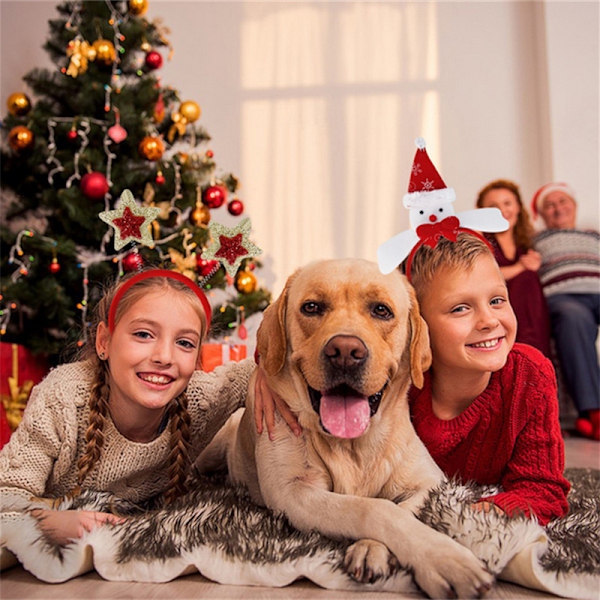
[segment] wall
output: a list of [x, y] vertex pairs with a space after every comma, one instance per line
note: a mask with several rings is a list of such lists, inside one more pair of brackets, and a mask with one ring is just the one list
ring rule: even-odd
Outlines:
[[[254, 239], [265, 251], [264, 283], [278, 293], [288, 275], [299, 265], [319, 257], [354, 256], [374, 258], [377, 245], [407, 226], [407, 215], [400, 202], [407, 188], [416, 135], [425, 135], [430, 155], [448, 186], [457, 189], [456, 210], [470, 208], [478, 189], [492, 178], [503, 177], [518, 181], [527, 202], [538, 186], [554, 178], [570, 181], [580, 196], [580, 224], [598, 227], [598, 5], [594, 2], [387, 2], [191, 2], [150, 0], [149, 19], [160, 17], [169, 28], [175, 56], [161, 68], [162, 81], [180, 90], [182, 100], [195, 99], [203, 109], [201, 121], [213, 138], [210, 146], [220, 167], [241, 176], [241, 195], [253, 223]], [[47, 35], [47, 20], [55, 15], [53, 2], [18, 2], [3, 0], [0, 4], [1, 34], [1, 105], [9, 94], [22, 88], [18, 78], [33, 66], [51, 66], [41, 47]]]

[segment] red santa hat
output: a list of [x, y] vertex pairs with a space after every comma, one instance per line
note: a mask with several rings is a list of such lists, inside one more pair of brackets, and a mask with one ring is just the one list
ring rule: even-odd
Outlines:
[[453, 202], [456, 198], [454, 189], [447, 187], [428, 156], [425, 146], [425, 141], [422, 137], [418, 137], [415, 141], [417, 148], [413, 163], [411, 175], [407, 193], [403, 198], [403, 204], [407, 209], [418, 208], [427, 208], [430, 203], [449, 202]]
[[542, 207], [544, 199], [551, 193], [557, 191], [563, 192], [574, 200], [575, 200], [575, 194], [572, 188], [568, 184], [561, 182], [553, 182], [545, 185], [538, 189], [534, 195], [531, 202], [531, 211], [534, 218], [537, 218]]

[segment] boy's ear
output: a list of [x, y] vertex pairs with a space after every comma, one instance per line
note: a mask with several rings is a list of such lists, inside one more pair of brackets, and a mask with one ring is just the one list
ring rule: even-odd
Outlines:
[[107, 324], [101, 321], [97, 326], [96, 337], [96, 351], [99, 356], [103, 354], [105, 358], [108, 358], [108, 349], [110, 337]]
[[424, 382], [423, 373], [431, 366], [431, 352], [430, 343], [427, 325], [420, 313], [418, 302], [413, 288], [411, 285], [408, 289], [410, 298], [409, 324], [410, 326], [410, 363], [411, 379], [416, 388], [422, 388]]

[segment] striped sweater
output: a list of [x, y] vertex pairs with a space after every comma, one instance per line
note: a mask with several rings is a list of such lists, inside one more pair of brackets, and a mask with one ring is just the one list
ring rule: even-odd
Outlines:
[[576, 229], [558, 230], [554, 229], [544, 231], [537, 235], [534, 241], [535, 249], [542, 255], [542, 265], [538, 272], [546, 297], [557, 294], [600, 294], [600, 235], [597, 231]]

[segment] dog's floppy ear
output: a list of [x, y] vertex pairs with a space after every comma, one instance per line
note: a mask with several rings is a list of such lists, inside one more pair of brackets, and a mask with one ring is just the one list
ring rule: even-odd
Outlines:
[[292, 277], [289, 277], [287, 281], [284, 289], [278, 299], [273, 303], [264, 311], [263, 318], [257, 333], [257, 350], [260, 363], [268, 375], [275, 375], [283, 368], [285, 361], [287, 348], [286, 339], [285, 320], [286, 316], [288, 292]]
[[420, 313], [418, 302], [413, 287], [408, 285], [410, 300], [409, 322], [410, 328], [410, 369], [412, 382], [418, 388], [422, 388], [424, 380], [423, 373], [431, 366], [431, 351], [427, 325]]

